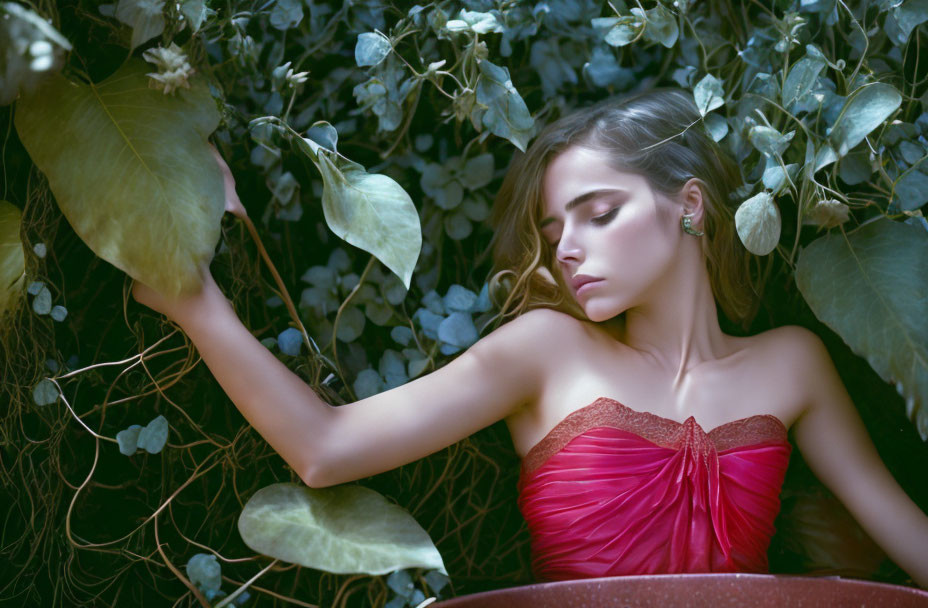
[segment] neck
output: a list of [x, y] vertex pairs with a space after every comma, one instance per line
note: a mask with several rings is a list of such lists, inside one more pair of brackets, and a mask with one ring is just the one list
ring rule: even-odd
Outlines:
[[626, 310], [624, 325], [621, 329], [621, 340], [628, 346], [653, 359], [656, 363], [674, 374], [674, 387], [678, 386], [689, 371], [702, 363], [718, 359], [730, 354], [730, 344], [719, 327], [716, 307], [707, 270], [700, 249], [694, 244], [667, 275], [648, 292], [640, 304]]

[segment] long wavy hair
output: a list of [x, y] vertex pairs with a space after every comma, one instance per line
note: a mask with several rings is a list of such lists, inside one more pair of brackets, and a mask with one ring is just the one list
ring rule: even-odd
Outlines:
[[743, 183], [739, 167], [708, 134], [690, 92], [674, 88], [657, 88], [610, 99], [577, 111], [546, 126], [525, 153], [516, 153], [494, 202], [490, 220], [495, 232], [491, 244], [494, 265], [489, 287], [503, 321], [537, 307], [558, 309], [584, 321], [588, 318], [573, 298], [556, 264], [555, 251], [542, 236], [539, 224], [544, 212], [543, 176], [552, 159], [571, 146], [580, 146], [604, 152], [617, 170], [642, 175], [654, 191], [673, 198], [690, 178], [699, 178], [702, 189], [704, 209], [701, 243], [715, 299], [728, 319], [746, 329], [755, 315], [759, 302], [758, 287], [751, 278], [751, 256], [736, 234], [731, 194]]

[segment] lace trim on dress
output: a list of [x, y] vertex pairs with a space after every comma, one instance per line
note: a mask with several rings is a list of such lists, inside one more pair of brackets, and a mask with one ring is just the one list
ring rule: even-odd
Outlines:
[[[677, 449], [685, 436], [686, 424], [650, 413], [634, 410], [615, 400], [607, 397], [600, 397], [592, 403], [569, 414], [539, 442], [529, 450], [522, 462], [522, 475], [527, 475], [542, 465], [552, 456], [561, 450], [574, 438], [592, 428], [601, 427], [610, 427], [630, 432], [657, 445]], [[718, 451], [770, 441], [788, 442], [787, 429], [780, 419], [771, 414], [761, 414], [730, 421], [715, 428], [706, 434]], [[703, 428], [691, 417], [695, 426]]]

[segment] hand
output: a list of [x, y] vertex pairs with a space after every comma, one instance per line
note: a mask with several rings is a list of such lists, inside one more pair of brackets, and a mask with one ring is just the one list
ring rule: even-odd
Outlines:
[[194, 294], [177, 298], [168, 297], [136, 279], [133, 283], [131, 293], [133, 298], [140, 303], [179, 322], [189, 317], [192, 312], [203, 308], [205, 304], [214, 299], [217, 293], [224, 300], [224, 296], [214, 280], [208, 266], [201, 269], [202, 284], [200, 290]]
[[238, 217], [243, 219], [247, 217], [247, 213], [239, 198], [235, 189], [235, 181], [231, 171], [219, 152], [212, 144], [209, 144], [213, 154], [217, 161], [223, 174], [225, 190], [225, 211], [229, 212]]

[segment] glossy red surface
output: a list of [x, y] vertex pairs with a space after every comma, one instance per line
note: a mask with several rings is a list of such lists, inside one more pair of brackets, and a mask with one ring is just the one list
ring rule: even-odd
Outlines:
[[760, 574], [727, 573], [723, 574], [678, 574], [631, 576], [563, 581], [523, 586], [469, 595], [431, 604], [435, 608], [568, 608], [572, 607], [595, 608], [631, 608], [680, 606], [721, 608], [732, 607], [846, 606], [863, 607], [928, 607], [928, 591], [908, 587], [837, 577], [814, 577]]

